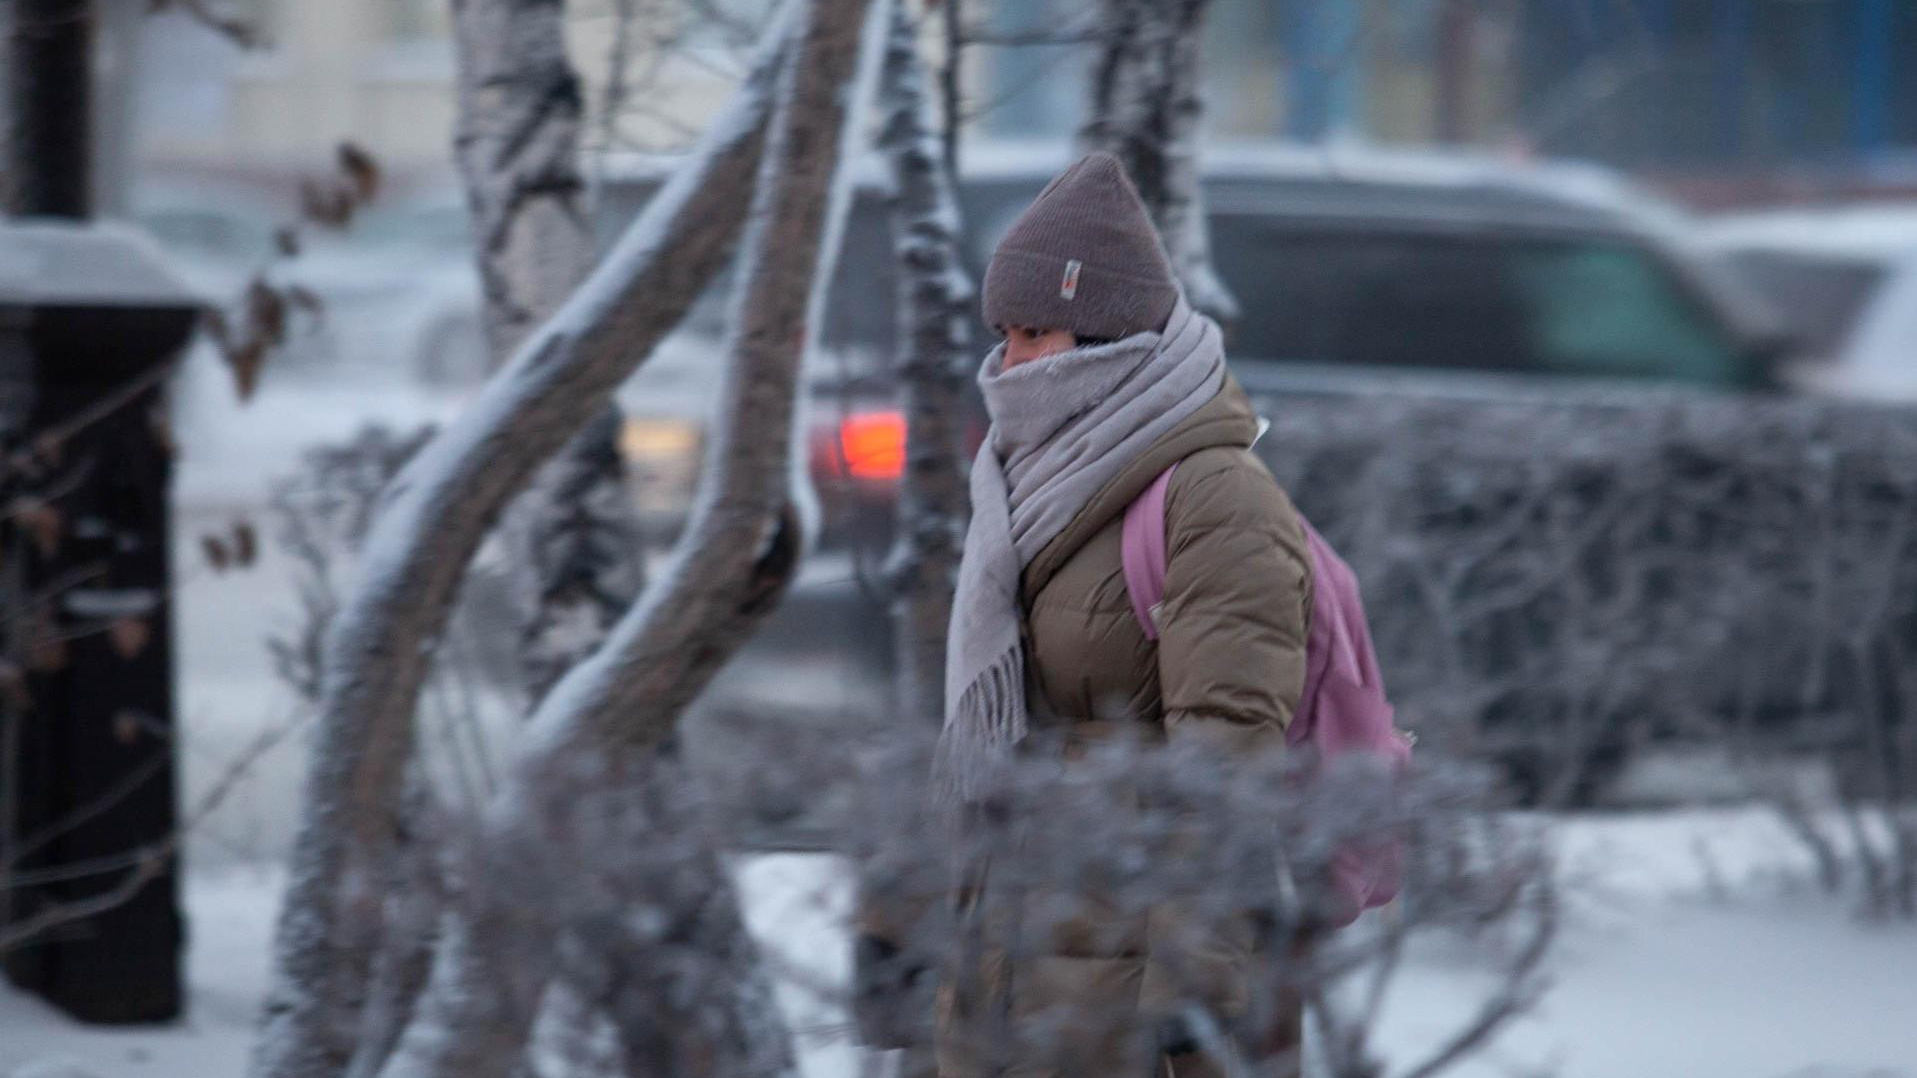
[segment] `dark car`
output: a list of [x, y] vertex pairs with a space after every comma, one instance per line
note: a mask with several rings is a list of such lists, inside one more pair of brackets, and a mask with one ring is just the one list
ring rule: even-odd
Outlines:
[[[1439, 155], [1261, 147], [1209, 153], [1203, 180], [1215, 264], [1241, 306], [1227, 339], [1233, 373], [1256, 394], [1343, 393], [1387, 381], [1416, 382], [1422, 392], [1508, 395], [1550, 391], [1567, 379], [1744, 390], [1769, 386], [1782, 335], [1764, 307], [1713, 260], [1691, 250], [1687, 220], [1600, 169]], [[867, 700], [882, 699], [891, 637], [876, 575], [892, 541], [892, 512], [906, 432], [890, 370], [898, 334], [886, 179], [880, 161], [859, 163], [856, 190], [814, 367], [808, 372], [810, 473], [821, 503], [822, 541], [792, 597], [755, 650], [763, 662], [741, 664], [776, 680], [833, 669], [832, 684], [869, 687]], [[1069, 158], [1066, 148], [1048, 145], [971, 147], [960, 184], [971, 266], [981, 270], [999, 237]], [[608, 184], [601, 204], [609, 230], [627, 219], [656, 187], [656, 175], [635, 174]], [[690, 322], [715, 348], [723, 322], [722, 289], [715, 289]], [[635, 424], [651, 423], [644, 391], [624, 397]], [[969, 424], [974, 446], [984, 426], [975, 398]], [[682, 467], [681, 497], [689, 498], [692, 470]], [[973, 351], [981, 356], [989, 340], [982, 325]]]
[[[1446, 155], [1263, 147], [1217, 151], [1206, 156], [1204, 190], [1215, 266], [1240, 303], [1227, 345], [1234, 368], [1249, 383], [1283, 370], [1333, 369], [1345, 375], [1449, 371], [1655, 380], [1734, 389], [1768, 385], [1780, 332], [1760, 300], [1692, 245], [1689, 221], [1603, 170], [1573, 165], [1537, 165]], [[965, 191], [977, 258], [982, 259], [1062, 156], [1047, 159], [999, 150], [968, 175]]]

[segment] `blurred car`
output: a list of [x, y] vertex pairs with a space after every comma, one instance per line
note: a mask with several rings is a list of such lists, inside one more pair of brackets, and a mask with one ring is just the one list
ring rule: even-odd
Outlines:
[[147, 177], [134, 188], [130, 215], [164, 247], [189, 283], [215, 306], [232, 312], [255, 276], [314, 296], [318, 310], [290, 309], [285, 343], [266, 362], [254, 397], [242, 404], [210, 341], [196, 342], [172, 394], [174, 424], [182, 449], [175, 498], [188, 507], [259, 506], [273, 483], [297, 468], [302, 451], [317, 444], [343, 442], [371, 423], [405, 430], [453, 415], [485, 374], [485, 356], [478, 318], [478, 283], [470, 261], [463, 206], [435, 191], [397, 197], [366, 212], [346, 234], [306, 230], [298, 257], [280, 257], [277, 233], [297, 217], [290, 200], [270, 188], [217, 178], [165, 174]]
[[[1322, 148], [1228, 147], [1206, 152], [1204, 180], [1215, 263], [1243, 309], [1226, 342], [1233, 372], [1256, 394], [1352, 393], [1391, 381], [1424, 392], [1492, 398], [1560, 393], [1568, 381], [1739, 392], [1773, 387], [1790, 338], [1749, 284], [1698, 248], [1691, 220], [1603, 169], [1453, 155]], [[810, 469], [825, 524], [820, 552], [757, 646], [758, 667], [777, 670], [832, 669], [842, 678], [882, 683], [891, 666], [889, 619], [875, 580], [889, 550], [906, 431], [889, 366], [898, 340], [887, 177], [879, 160], [858, 162], [852, 206], [810, 381]], [[968, 227], [966, 254], [975, 273], [986, 264], [998, 239], [1071, 155], [1062, 145], [968, 145], [959, 193]], [[615, 233], [657, 188], [665, 164], [641, 159], [609, 171], [598, 202], [602, 232]], [[647, 444], [662, 447], [655, 468], [676, 452], [690, 456], [703, 437], [649, 394], [637, 391], [624, 399]], [[688, 321], [715, 346], [724, 315], [721, 284]], [[681, 467], [669, 501], [689, 502], [697, 462]], [[967, 426], [972, 448], [983, 435], [982, 407], [972, 394]], [[972, 352], [981, 356], [988, 342], [981, 324]]]
[[[1281, 371], [1383, 377], [1402, 372], [1464, 372], [1656, 381], [1734, 390], [1769, 386], [1782, 337], [1775, 320], [1748, 288], [1695, 249], [1688, 218], [1604, 169], [1565, 163], [1524, 163], [1468, 155], [1343, 148], [1238, 147], [1207, 153], [1204, 183], [1214, 264], [1242, 308], [1227, 340], [1233, 368], [1246, 383], [1266, 382]], [[1034, 177], [1031, 154], [998, 152], [981, 160], [967, 187], [977, 258], [982, 260], [1061, 156], [1043, 160]]]
[[[1261, 145], [1208, 151], [1204, 179], [1215, 263], [1243, 308], [1227, 342], [1235, 372], [1252, 390], [1301, 390], [1315, 384], [1440, 376], [1444, 387], [1511, 386], [1561, 376], [1743, 389], [1774, 384], [1783, 330], [1744, 281], [1693, 247], [1687, 219], [1601, 168], [1433, 153]], [[274, 277], [317, 294], [325, 308], [316, 325], [302, 326], [267, 377], [399, 386], [456, 397], [473, 391], [487, 370], [466, 205], [450, 182], [373, 206], [343, 235], [316, 234], [299, 257], [276, 263]], [[897, 339], [886, 170], [870, 157], [855, 164], [855, 195], [808, 385], [813, 421], [806, 441], [811, 477], [820, 494], [825, 547], [879, 558], [889, 535], [892, 491], [903, 465], [904, 428], [889, 370]], [[668, 539], [689, 505], [717, 383], [728, 280], [719, 281], [619, 397], [629, 416], [621, 445], [633, 465], [635, 495], [656, 533]], [[230, 192], [174, 182], [143, 191], [139, 217], [229, 296], [269, 257], [278, 218]], [[961, 192], [973, 268], [983, 267], [1002, 232], [1070, 156], [1062, 144], [989, 144], [968, 147]], [[650, 157], [616, 159], [600, 178], [595, 223], [609, 243], [659, 186], [675, 161]]]
[[267, 378], [340, 381], [367, 377], [458, 390], [469, 389], [484, 376], [486, 364], [467, 211], [456, 189], [435, 186], [374, 203], [344, 231], [304, 230], [296, 257], [277, 257], [277, 233], [297, 219], [292, 207], [249, 186], [183, 177], [159, 177], [136, 185], [132, 214], [176, 258], [191, 281], [216, 302], [232, 304], [258, 273], [276, 284], [304, 289], [320, 301], [318, 314], [296, 318], [288, 341], [265, 372]]
[[[1243, 309], [1227, 340], [1234, 373], [1256, 393], [1341, 393], [1387, 381], [1413, 381], [1443, 393], [1553, 392], [1564, 378], [1733, 390], [1772, 386], [1784, 336], [1768, 309], [1728, 267], [1694, 249], [1688, 219], [1599, 168], [1452, 155], [1330, 148], [1226, 147], [1206, 153], [1204, 180], [1215, 263]], [[871, 681], [890, 668], [890, 637], [876, 580], [889, 548], [906, 432], [891, 367], [898, 337], [887, 172], [877, 157], [854, 163], [854, 196], [806, 389], [810, 405], [804, 464], [818, 497], [821, 544], [767, 637], [814, 661], [828, 652]], [[484, 374], [483, 349], [456, 342], [477, 332], [479, 303], [462, 203], [451, 185], [372, 210], [349, 234], [316, 242], [284, 268], [326, 301], [335, 338], [291, 368], [384, 371], [400, 382], [468, 393]], [[620, 441], [648, 537], [663, 548], [690, 508], [720, 382], [729, 280], [721, 278], [618, 397], [627, 417]], [[960, 188], [971, 268], [982, 269], [1003, 232], [1071, 156], [1065, 145], [968, 145]], [[609, 243], [656, 192], [676, 161], [658, 158], [614, 159], [598, 178], [595, 225]], [[146, 219], [180, 247], [256, 253], [271, 227], [204, 222], [203, 204]], [[967, 398], [969, 444], [983, 436], [984, 418], [975, 394]], [[971, 351], [984, 353], [983, 325]]]
[[[1364, 381], [1419, 379], [1447, 391], [1509, 392], [1522, 385], [1549, 387], [1564, 377], [1740, 390], [1771, 387], [1788, 341], [1781, 324], [1747, 284], [1696, 247], [1689, 219], [1600, 168], [1451, 155], [1317, 148], [1227, 147], [1206, 154], [1204, 181], [1215, 264], [1243, 308], [1227, 339], [1233, 372], [1253, 391], [1337, 391]], [[855, 195], [810, 384], [813, 404], [812, 474], [825, 502], [828, 544], [876, 561], [889, 543], [892, 493], [903, 463], [904, 427], [888, 370], [897, 340], [886, 174], [879, 161], [865, 159], [855, 170]], [[968, 224], [967, 253], [975, 270], [987, 263], [999, 237], [1070, 157], [1064, 146], [999, 144], [969, 147], [959, 193]], [[610, 233], [640, 208], [659, 182], [662, 165], [649, 159], [609, 175], [600, 202], [602, 228]], [[723, 309], [717, 288], [691, 320], [694, 331], [718, 336]]]
[[1917, 203], [1784, 209], [1726, 214], [1711, 219], [1704, 227], [1705, 240], [1775, 305], [1802, 346], [1804, 357], [1786, 372], [1786, 379], [1805, 390], [1834, 396], [1898, 402], [1917, 401]]

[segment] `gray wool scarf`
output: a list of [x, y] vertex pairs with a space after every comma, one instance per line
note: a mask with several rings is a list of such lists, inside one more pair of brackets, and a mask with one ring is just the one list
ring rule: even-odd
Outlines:
[[1029, 727], [1020, 602], [1022, 571], [1123, 468], [1217, 395], [1225, 381], [1221, 329], [1180, 297], [1163, 332], [1138, 334], [1106, 345], [1077, 349], [1001, 371], [1003, 344], [990, 352], [978, 377], [992, 425], [970, 473], [972, 516], [965, 540], [948, 635], [944, 731], [939, 754], [943, 786], [961, 798], [971, 799], [990, 767], [1024, 737]]

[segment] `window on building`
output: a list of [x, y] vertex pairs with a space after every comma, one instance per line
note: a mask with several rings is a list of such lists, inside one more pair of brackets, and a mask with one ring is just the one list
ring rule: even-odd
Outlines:
[[443, 40], [451, 37], [450, 6], [446, 0], [385, 0], [391, 19], [391, 36], [396, 40], [405, 41]]

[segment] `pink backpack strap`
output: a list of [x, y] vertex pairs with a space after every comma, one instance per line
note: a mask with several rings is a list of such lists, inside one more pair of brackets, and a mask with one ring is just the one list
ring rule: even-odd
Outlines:
[[1122, 535], [1122, 556], [1123, 572], [1134, 613], [1148, 640], [1156, 641], [1159, 636], [1155, 610], [1163, 600], [1168, 556], [1166, 546], [1166, 504], [1170, 481], [1177, 467], [1175, 462], [1129, 505], [1124, 516]]

